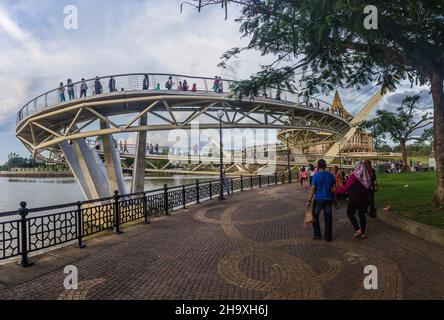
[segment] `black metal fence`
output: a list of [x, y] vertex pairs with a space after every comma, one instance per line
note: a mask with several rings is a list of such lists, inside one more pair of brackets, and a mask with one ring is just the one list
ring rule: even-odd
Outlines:
[[[201, 182], [197, 180], [194, 184], [170, 187], [165, 184], [164, 188], [144, 192], [122, 195], [117, 192], [111, 197], [61, 205], [32, 209], [28, 209], [26, 202], [21, 202], [19, 210], [10, 212], [0, 213], [0, 260], [21, 256], [20, 263], [24, 268], [32, 264], [28, 260], [29, 253], [72, 242], [77, 242], [80, 248], [84, 247], [83, 238], [103, 231], [113, 229], [117, 233], [121, 233], [121, 225], [136, 221], [144, 221], [148, 224], [152, 216], [169, 215], [174, 209], [185, 208], [187, 204], [198, 204], [205, 200], [209, 200], [218, 196], [221, 188], [219, 180]], [[281, 183], [291, 182], [291, 177], [285, 172], [281, 174], [249, 176], [242, 176], [234, 178], [227, 178], [223, 187], [224, 192], [246, 191], [254, 188], [274, 185]]]

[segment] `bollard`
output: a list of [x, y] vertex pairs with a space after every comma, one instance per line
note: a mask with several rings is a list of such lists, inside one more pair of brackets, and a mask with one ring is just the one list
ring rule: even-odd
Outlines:
[[115, 190], [114, 195], [114, 210], [115, 228], [115, 232], [116, 234], [120, 234], [124, 233], [120, 230], [120, 207], [119, 200], [120, 198], [119, 191]]
[[231, 178], [230, 183], [230, 187], [232, 195], [234, 192], [234, 187], [233, 178]]
[[182, 197], [183, 205], [183, 209], [186, 209], [186, 194], [185, 185], [183, 185], [182, 188]]
[[250, 184], [252, 190], [253, 188], [253, 177], [254, 176], [250, 175]]
[[213, 196], [212, 187], [212, 183], [210, 180], [209, 185], [209, 192], [210, 200], [212, 200]]
[[275, 172], [275, 185], [279, 184], [278, 183], [278, 178], [276, 170]]
[[164, 205], [165, 215], [169, 216], [170, 215], [169, 213], [169, 209], [168, 192], [168, 185], [166, 184], [164, 184]]
[[242, 193], [244, 191], [243, 180], [243, 175], [241, 175], [240, 178], [240, 189]]
[[78, 200], [77, 205], [77, 229], [78, 247], [81, 248], [85, 248], [86, 246], [83, 242], [83, 214], [81, 206], [82, 206], [82, 202]]
[[270, 185], [270, 177], [271, 176], [267, 175], [267, 183], [269, 187]]
[[260, 175], [258, 176], [259, 182], [259, 188], [262, 188], [262, 176]]
[[196, 204], [200, 204], [200, 195], [199, 184], [199, 180], [196, 180]]
[[148, 208], [148, 205], [146, 193], [145, 191], [143, 194], [143, 206], [144, 216], [144, 220], [145, 224], [150, 224]]
[[21, 240], [21, 253], [20, 266], [24, 267], [25, 268], [33, 265], [34, 264], [30, 262], [28, 258], [28, 245], [27, 240], [28, 242], [27, 225], [26, 226], [27, 221], [28, 209], [26, 208], [27, 204], [26, 202], [21, 202], [20, 204], [21, 208], [19, 209], [19, 213], [21, 217], [20, 223], [21, 229], [21, 234], [20, 232]]

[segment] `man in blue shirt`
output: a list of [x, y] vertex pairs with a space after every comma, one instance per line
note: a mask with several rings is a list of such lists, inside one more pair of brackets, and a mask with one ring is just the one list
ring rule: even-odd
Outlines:
[[334, 198], [334, 192], [336, 181], [335, 176], [328, 172], [326, 170], [327, 165], [325, 160], [322, 159], [318, 161], [318, 172], [314, 175], [307, 204], [308, 209], [314, 198], [313, 213], [314, 220], [313, 225], [314, 234], [313, 239], [317, 240], [321, 239], [321, 233], [319, 221], [319, 216], [322, 210], [324, 212], [325, 228], [325, 241], [332, 241], [332, 206]]

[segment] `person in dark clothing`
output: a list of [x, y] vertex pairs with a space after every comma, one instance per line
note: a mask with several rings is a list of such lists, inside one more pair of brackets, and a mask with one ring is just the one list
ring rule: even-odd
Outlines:
[[109, 84], [109, 88], [110, 92], [114, 92], [117, 91], [116, 88], [116, 82], [114, 78], [112, 77], [110, 77]]
[[[366, 215], [369, 204], [371, 182], [371, 177], [364, 164], [365, 163], [360, 162], [347, 180], [345, 186], [339, 187], [335, 192], [339, 194], [348, 192], [349, 200], [347, 210], [347, 215], [355, 231], [354, 238], [366, 238]], [[355, 215], [358, 211], [359, 219], [359, 225]]]
[[329, 242], [332, 240], [332, 226], [333, 222], [332, 217], [332, 208], [334, 197], [334, 192], [336, 177], [330, 173], [326, 171], [327, 164], [325, 160], [322, 159], [318, 161], [318, 173], [314, 176], [312, 185], [311, 185], [309, 198], [307, 202], [307, 207], [308, 209], [314, 198], [313, 211], [313, 219], [314, 217], [313, 228], [314, 234], [313, 239], [317, 240], [321, 238], [321, 233], [319, 219], [319, 217], [322, 210], [324, 212], [325, 230], [325, 240]]
[[149, 77], [147, 73], [144, 77], [143, 82], [143, 90], [148, 90], [149, 88]]
[[84, 78], [81, 79], [80, 92], [80, 97], [86, 97], [87, 95], [87, 91], [88, 87], [86, 83]]
[[67, 89], [69, 100], [75, 99], [74, 98], [74, 84], [73, 84], [71, 79], [68, 79], [67, 82]]
[[94, 84], [95, 94], [99, 94], [103, 93], [103, 90], [99, 77], [96, 77], [95, 80]]
[[372, 164], [370, 160], [366, 160], [365, 159], [364, 164], [368, 172], [370, 173], [371, 183], [369, 190], [369, 204], [367, 214], [371, 217], [376, 217], [375, 203], [374, 202], [375, 197], [375, 193], [377, 190], [377, 184], [376, 173], [372, 166]]

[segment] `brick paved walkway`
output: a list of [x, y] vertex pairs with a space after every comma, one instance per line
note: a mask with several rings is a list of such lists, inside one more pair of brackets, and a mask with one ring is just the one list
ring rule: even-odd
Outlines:
[[[124, 235], [104, 235], [87, 241], [88, 248], [81, 250], [70, 246], [33, 259], [37, 265], [25, 270], [13, 265], [0, 266], [0, 299], [262, 299], [444, 299], [444, 249], [386, 225], [376, 219], [369, 220], [368, 240], [356, 240], [352, 238], [353, 231], [346, 217], [344, 208], [334, 211], [333, 243], [311, 240], [311, 232], [303, 229], [303, 209], [307, 193], [294, 184], [235, 194], [222, 203], [214, 200], [157, 220], [150, 225], [135, 225], [126, 228]], [[80, 286], [78, 291], [65, 291], [63, 287], [63, 265], [72, 264], [78, 267]], [[365, 265], [376, 265], [379, 275], [379, 289], [371, 291], [363, 290], [364, 269]]]

